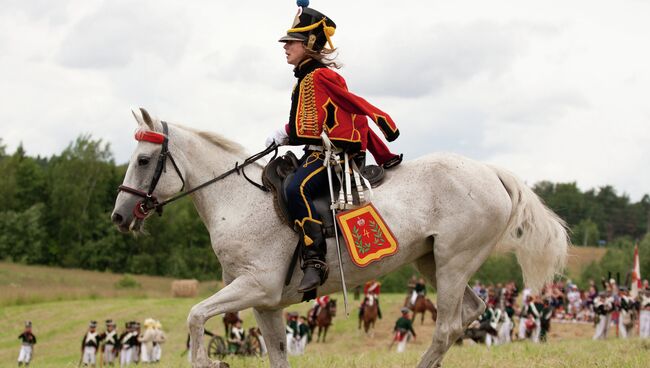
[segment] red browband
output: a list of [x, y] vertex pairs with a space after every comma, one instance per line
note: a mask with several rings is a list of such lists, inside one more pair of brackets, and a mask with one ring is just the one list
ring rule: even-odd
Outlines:
[[157, 144], [161, 144], [165, 141], [165, 136], [162, 134], [151, 131], [143, 130], [138, 130], [135, 134], [135, 139], [138, 141], [145, 141]]

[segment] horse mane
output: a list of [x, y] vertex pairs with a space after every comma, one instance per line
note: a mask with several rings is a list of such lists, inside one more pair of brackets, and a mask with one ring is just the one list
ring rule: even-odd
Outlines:
[[177, 126], [183, 129], [196, 134], [200, 137], [206, 140], [214, 145], [219, 147], [223, 149], [228, 152], [236, 154], [244, 153], [245, 149], [242, 145], [227, 138], [220, 134], [213, 132], [205, 131], [201, 131], [181, 125], [175, 124]]
[[207, 140], [213, 144], [231, 153], [236, 153], [234, 154], [242, 153], [245, 151], [244, 147], [240, 144], [229, 139], [217, 133], [205, 131], [195, 131], [199, 136]]

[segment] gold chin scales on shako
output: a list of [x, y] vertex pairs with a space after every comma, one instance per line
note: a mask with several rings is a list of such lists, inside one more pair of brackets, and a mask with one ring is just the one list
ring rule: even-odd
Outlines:
[[[362, 98], [348, 91], [345, 79], [330, 67], [334, 65], [331, 56], [334, 49], [332, 39], [336, 30], [336, 24], [326, 15], [309, 7], [309, 1], [298, 0], [299, 9], [292, 26], [279, 41], [289, 44], [284, 47], [288, 50], [298, 42], [304, 45], [304, 55], [301, 60], [295, 60], [294, 74], [298, 81], [292, 92], [289, 122], [267, 139], [267, 144], [305, 145], [305, 155], [293, 165], [294, 172], [284, 178], [287, 184], [275, 189], [282, 191], [278, 196], [286, 199], [286, 219], [301, 236], [300, 251], [304, 275], [298, 289], [308, 300], [316, 296], [315, 289], [327, 279], [326, 246], [324, 231], [328, 221], [333, 222], [334, 230], [328, 234], [336, 237], [339, 262], [341, 258], [338, 244], [337, 223], [328, 219], [337, 217], [335, 210], [360, 209], [361, 213], [339, 219], [352, 258], [355, 264], [362, 267], [372, 261], [396, 252], [397, 244], [375, 209], [364, 198], [364, 185], [370, 191], [370, 184], [363, 174], [366, 151], [370, 151], [378, 165], [374, 167], [380, 171], [396, 166], [402, 161], [402, 155], [392, 153], [382, 139], [369, 127], [368, 118], [376, 124], [388, 141], [394, 141], [399, 135], [399, 130], [390, 116]], [[329, 194], [331, 201], [328, 211], [319, 211], [314, 205], [314, 201]], [[335, 167], [340, 176], [340, 191], [337, 199], [334, 194], [332, 172]], [[341, 266], [341, 277], [345, 291], [344, 276]], [[355, 182], [354, 191], [352, 185], [352, 176]]]

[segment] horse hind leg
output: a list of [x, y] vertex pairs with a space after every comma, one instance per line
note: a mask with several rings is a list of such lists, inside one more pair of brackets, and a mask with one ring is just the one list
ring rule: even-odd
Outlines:
[[418, 368], [440, 367], [444, 355], [452, 344], [463, 334], [464, 329], [483, 312], [485, 305], [473, 292], [467, 284], [471, 276], [477, 270], [494, 248], [494, 244], [489, 244], [478, 248], [478, 254], [468, 254], [468, 252], [456, 252], [447, 257], [439, 257], [431, 254], [422, 257], [416, 261], [416, 267], [431, 284], [436, 285], [438, 299], [438, 314], [432, 343], [421, 359]]

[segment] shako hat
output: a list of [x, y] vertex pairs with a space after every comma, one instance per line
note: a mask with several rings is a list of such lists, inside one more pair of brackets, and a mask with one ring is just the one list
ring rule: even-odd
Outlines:
[[401, 313], [403, 314], [407, 314], [411, 312], [409, 308], [405, 307], [401, 308]]
[[90, 321], [89, 326], [89, 328], [96, 328], [97, 326], [97, 322], [93, 320], [94, 321]]
[[32, 322], [30, 321], [25, 321], [25, 328], [31, 328], [32, 326]]
[[107, 319], [105, 322], [106, 326], [116, 326], [115, 322], [111, 319]]
[[336, 24], [330, 18], [318, 11], [309, 7], [309, 0], [298, 0], [297, 4], [299, 8], [291, 29], [287, 30], [287, 34], [278, 40], [279, 42], [300, 41], [304, 43], [307, 49], [317, 52], [323, 49], [326, 43], [329, 45], [330, 50], [334, 48], [331, 38], [334, 34], [336, 29]]

